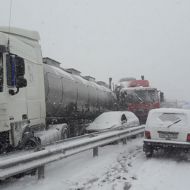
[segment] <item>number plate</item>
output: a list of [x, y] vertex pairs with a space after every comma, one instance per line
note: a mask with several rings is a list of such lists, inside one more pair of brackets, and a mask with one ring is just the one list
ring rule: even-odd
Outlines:
[[177, 139], [178, 135], [178, 133], [174, 132], [157, 132], [159, 133], [159, 137], [162, 138], [169, 140], [172, 139]]

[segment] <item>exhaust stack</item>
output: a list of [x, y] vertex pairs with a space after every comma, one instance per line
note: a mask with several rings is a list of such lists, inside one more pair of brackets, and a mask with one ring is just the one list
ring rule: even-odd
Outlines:
[[111, 86], [112, 82], [112, 78], [110, 76], [109, 81], [109, 89], [112, 89], [112, 84]]

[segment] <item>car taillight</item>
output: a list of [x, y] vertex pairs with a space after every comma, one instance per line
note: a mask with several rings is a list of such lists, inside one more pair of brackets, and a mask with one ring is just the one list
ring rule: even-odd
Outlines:
[[145, 138], [147, 139], [151, 139], [151, 135], [150, 131], [145, 131]]
[[187, 134], [187, 140], [185, 141], [190, 142], [190, 134]]

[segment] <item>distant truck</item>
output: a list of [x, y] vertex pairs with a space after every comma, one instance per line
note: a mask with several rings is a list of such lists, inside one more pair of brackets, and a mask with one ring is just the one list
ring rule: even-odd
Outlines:
[[137, 80], [134, 78], [127, 78], [121, 79], [118, 85], [116, 86], [115, 91], [117, 98], [120, 110], [127, 110], [133, 112], [139, 119], [141, 124], [145, 124], [148, 114], [148, 113], [151, 109], [160, 108], [160, 100], [159, 91], [155, 88], [150, 87], [149, 82], [148, 80], [144, 80], [144, 76], [143, 75], [141, 80]]
[[32, 147], [42, 143], [42, 140], [57, 140], [71, 136], [81, 135], [86, 123], [90, 121], [106, 110], [110, 110], [115, 101], [115, 96], [113, 92], [104, 85], [99, 85], [92, 76], [82, 77], [79, 71], [72, 69], [64, 69], [60, 67], [58, 62], [48, 58], [45, 58], [43, 63], [41, 48], [39, 44], [39, 34], [34, 31], [30, 31], [16, 28], [0, 27], [0, 153], [5, 152], [13, 148]]

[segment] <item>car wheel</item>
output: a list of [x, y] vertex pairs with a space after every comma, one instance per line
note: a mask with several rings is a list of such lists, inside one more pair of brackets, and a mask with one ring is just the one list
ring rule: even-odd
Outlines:
[[147, 158], [151, 158], [153, 156], [153, 152], [154, 152], [152, 147], [144, 144], [143, 149]]
[[145, 152], [146, 156], [146, 158], [151, 158], [153, 155], [153, 150], [150, 151], [148, 152], [149, 151]]

